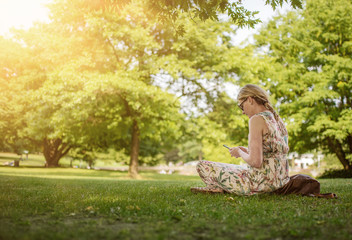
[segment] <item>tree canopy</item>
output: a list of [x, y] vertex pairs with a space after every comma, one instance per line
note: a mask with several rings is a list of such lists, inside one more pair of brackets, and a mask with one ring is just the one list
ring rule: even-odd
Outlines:
[[266, 66], [268, 71], [262, 71], [261, 78], [263, 83], [275, 97], [281, 113], [285, 118], [289, 130], [291, 142], [291, 150], [304, 153], [313, 149], [318, 148], [326, 152], [334, 152], [346, 170], [352, 168], [352, 78], [352, 33], [351, 20], [352, 3], [348, 0], [331, 1], [327, 0], [308, 0], [304, 10], [289, 13], [275, 18], [268, 23], [256, 37], [257, 45], [262, 53], [264, 50], [263, 59], [270, 64]]
[[[58, 166], [61, 158], [68, 153], [79, 156], [92, 162], [96, 152], [113, 151], [129, 155], [131, 176], [138, 176], [138, 165], [143, 162], [154, 163], [163, 158], [167, 161], [187, 161], [201, 159], [237, 163], [236, 159], [231, 159], [221, 144], [236, 145], [246, 145], [248, 130], [245, 118], [236, 106], [235, 98], [226, 93], [226, 83], [241, 86], [247, 83], [259, 84], [271, 93], [272, 100], [289, 129], [291, 150], [302, 153], [318, 149], [335, 154], [346, 169], [351, 169], [352, 153], [351, 104], [351, 55], [351, 1], [339, 0], [338, 4], [329, 0], [307, 1], [302, 10], [296, 10], [273, 18], [256, 36], [256, 44], [241, 48], [233, 45], [231, 36], [239, 26], [252, 26], [258, 22], [254, 14], [243, 8], [241, 1], [180, 1], [111, 1], [54, 0], [50, 5], [51, 23], [36, 23], [29, 31], [14, 30], [12, 39], [0, 38], [1, 47], [0, 58], [0, 133], [3, 137], [0, 143], [0, 149], [21, 152], [24, 148], [44, 152], [47, 167]], [[286, 1], [294, 8], [302, 8], [302, 1], [266, 0], [274, 9]], [[230, 18], [221, 18], [222, 14], [227, 14]]]
[[[253, 12], [243, 7], [242, 1], [216, 0], [209, 1], [197, 0], [175, 0], [171, 1], [165, 0], [160, 1], [147, 1], [150, 9], [158, 14], [160, 20], [169, 20], [173, 21], [179, 17], [180, 13], [188, 13], [191, 18], [198, 18], [204, 21], [208, 19], [218, 21], [221, 14], [226, 14], [231, 20], [235, 24], [240, 27], [248, 26], [253, 28], [256, 23], [262, 22], [255, 16], [258, 12]], [[302, 8], [302, 0], [265, 0], [265, 4], [271, 6], [274, 10], [285, 2], [290, 3], [292, 8]], [[178, 31], [183, 34], [183, 25], [180, 23]]]
[[[46, 24], [37, 24], [28, 31], [15, 31], [13, 40], [6, 44], [19, 45], [15, 55], [8, 51], [16, 51], [14, 47], [7, 51], [2, 59], [6, 64], [5, 71], [14, 71], [20, 67], [21, 71], [11, 74], [4, 75], [13, 86], [18, 86], [19, 99], [15, 101], [13, 97], [6, 104], [11, 107], [19, 106], [18, 118], [22, 124], [14, 128], [20, 139], [28, 139], [38, 147], [42, 147], [47, 167], [58, 166], [60, 159], [72, 149], [85, 149], [79, 153], [90, 151], [103, 151], [112, 147], [130, 154], [130, 174], [136, 176], [139, 161], [162, 152], [172, 151], [182, 140], [177, 140], [186, 125], [181, 123], [187, 121], [180, 111], [179, 99], [185, 99], [202, 113], [202, 108], [210, 110], [215, 99], [223, 90], [222, 84], [232, 79], [223, 60], [232, 48], [228, 34], [233, 30], [230, 22], [201, 21], [180, 15], [176, 22], [184, 25], [184, 34], [180, 36], [175, 35], [173, 26], [162, 25], [152, 11], [147, 11], [143, 0], [126, 3], [121, 9], [109, 8], [109, 2], [97, 6], [78, 1], [54, 1], [51, 7], [51, 22]], [[10, 127], [10, 121], [3, 121], [4, 131]], [[14, 94], [15, 88], [8, 87], [9, 93], [8, 98]], [[6, 56], [13, 55], [13, 61], [6, 61]], [[13, 114], [13, 111], [5, 111], [0, 114]], [[20, 58], [26, 63], [17, 64]]]

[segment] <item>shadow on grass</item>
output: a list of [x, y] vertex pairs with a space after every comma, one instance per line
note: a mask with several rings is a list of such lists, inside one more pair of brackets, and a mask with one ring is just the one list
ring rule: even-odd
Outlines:
[[[102, 170], [93, 170], [73, 168], [64, 168], [26, 167], [10, 167], [2, 166], [0, 169], [0, 175], [15, 176], [28, 176], [33, 177], [35, 176], [39, 178], [76, 179], [84, 178], [88, 179], [92, 178], [99, 179], [113, 180], [120, 179], [127, 179], [134, 180], [129, 177], [127, 172], [120, 171]], [[173, 174], [169, 175], [163, 174], [159, 174], [154, 171], [142, 171], [140, 173], [141, 179], [136, 180], [177, 180], [181, 181], [196, 180], [200, 180], [199, 176], [189, 175], [185, 175]]]

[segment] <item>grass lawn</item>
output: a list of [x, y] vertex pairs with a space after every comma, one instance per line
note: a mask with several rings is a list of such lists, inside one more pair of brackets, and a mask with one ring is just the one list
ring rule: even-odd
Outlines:
[[77, 169], [56, 169], [0, 167], [0, 239], [297, 239], [352, 239], [352, 179], [320, 180], [322, 192], [335, 192], [340, 198], [332, 200], [294, 196], [284, 196], [262, 195], [247, 197], [228, 195], [211, 195], [193, 194], [188, 190], [192, 186], [203, 186], [202, 182], [196, 176], [162, 175], [142, 172], [142, 180], [128, 180], [126, 173]]

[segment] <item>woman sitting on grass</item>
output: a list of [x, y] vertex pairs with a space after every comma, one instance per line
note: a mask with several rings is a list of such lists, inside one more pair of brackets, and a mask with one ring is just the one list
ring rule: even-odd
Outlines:
[[282, 120], [274, 110], [269, 101], [269, 96], [263, 89], [255, 85], [249, 84], [240, 89], [237, 99], [240, 104], [238, 105], [242, 112], [249, 117], [249, 133], [248, 148], [240, 146], [230, 148], [230, 153], [232, 157], [240, 157], [249, 165], [245, 166], [206, 161], [200, 161], [197, 165], [197, 170], [201, 178], [207, 186], [191, 188], [191, 192], [227, 192], [239, 195], [250, 195], [268, 192], [272, 192], [282, 187], [289, 181], [289, 177], [287, 155], [289, 149], [288, 144], [288, 134], [285, 126]]

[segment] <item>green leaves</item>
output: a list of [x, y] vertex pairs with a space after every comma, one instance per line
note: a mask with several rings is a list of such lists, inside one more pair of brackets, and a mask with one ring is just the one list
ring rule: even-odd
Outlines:
[[[127, 154], [131, 154], [132, 136], [138, 136], [135, 152], [140, 148], [144, 161], [152, 162], [151, 158], [160, 159], [160, 154], [179, 147], [184, 142], [192, 142], [197, 150], [202, 152], [202, 147], [207, 149], [206, 157], [216, 158], [215, 149], [224, 142], [245, 143], [247, 136], [245, 121], [233, 107], [235, 103], [224, 94], [225, 83], [266, 82], [260, 76], [271, 70], [281, 68], [273, 56], [260, 59], [252, 56], [253, 46], [243, 49], [232, 47], [230, 36], [235, 26], [253, 25], [258, 22], [253, 13], [243, 8], [241, 2], [213, 1], [96, 1], [88, 3], [80, 0], [64, 1], [56, 0], [50, 6], [52, 22], [34, 25], [29, 31], [15, 31], [13, 40], [0, 39], [1, 43], [9, 49], [0, 55], [0, 61], [5, 67], [1, 69], [1, 89], [9, 92], [0, 98], [0, 104], [5, 106], [0, 112], [0, 132], [10, 136], [14, 134], [8, 130], [12, 126], [17, 135], [42, 144], [43, 139], [61, 142], [67, 146], [91, 152], [114, 148]], [[293, 81], [306, 67], [302, 64], [280, 74], [290, 77], [292, 92], [288, 100], [294, 99], [298, 88], [302, 95], [307, 84], [297, 84]], [[301, 45], [298, 51], [295, 47], [299, 41], [287, 41], [295, 55], [282, 62], [292, 65], [296, 56], [302, 57]], [[345, 72], [339, 72], [339, 90], [348, 91], [348, 81], [344, 81], [348, 72], [348, 66]], [[227, 13], [235, 22], [217, 21], [220, 13]], [[342, 68], [343, 63], [338, 59], [324, 59], [324, 61], [334, 61]], [[188, 120], [180, 111], [188, 113], [189, 119], [195, 114], [198, 118]], [[277, 46], [284, 54], [285, 46], [276, 41]], [[267, 1], [274, 7], [283, 1]], [[14, 115], [18, 121], [14, 124], [8, 122]], [[346, 43], [342, 49], [346, 52], [350, 47]], [[278, 96], [285, 90], [278, 86]], [[313, 96], [307, 96], [306, 102], [312, 101]], [[269, 58], [273, 65], [266, 64]], [[164, 16], [164, 22], [159, 19]]]
[[286, 118], [291, 139], [290, 144], [291, 151], [305, 152], [313, 149], [319, 145], [320, 149], [335, 153], [346, 168], [351, 168], [351, 162], [346, 160], [352, 149], [351, 142], [352, 137], [348, 122], [352, 109], [352, 89], [351, 82], [352, 53], [348, 47], [351, 37], [351, 26], [347, 23], [352, 21], [350, 13], [352, 9], [352, 2], [342, 0], [334, 3], [324, 0], [319, 1], [307, 1], [304, 11], [290, 12], [285, 15], [277, 17], [268, 24], [256, 38], [258, 47], [264, 46], [268, 47], [267, 55], [271, 55], [270, 62], [276, 70], [263, 73], [262, 77], [269, 90], [278, 100], [281, 115]]
[[[155, 12], [159, 15], [161, 21], [175, 21], [180, 16], [180, 12], [183, 13], [185, 12], [192, 16], [190, 18], [198, 18], [203, 21], [210, 20], [218, 21], [220, 15], [224, 13], [228, 15], [234, 23], [241, 27], [248, 26], [252, 27], [260, 21], [259, 19], [255, 18], [256, 12], [252, 12], [244, 8], [241, 1], [216, 0], [210, 1], [203, 1], [179, 0], [169, 1], [163, 0], [165, 1], [147, 1], [150, 9]], [[302, 0], [266, 0], [264, 4], [269, 5], [275, 10], [278, 5], [282, 6], [283, 2], [289, 2], [293, 8], [302, 8]]]

